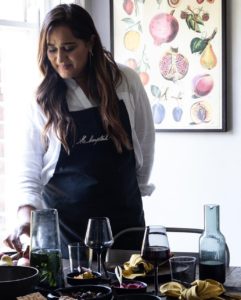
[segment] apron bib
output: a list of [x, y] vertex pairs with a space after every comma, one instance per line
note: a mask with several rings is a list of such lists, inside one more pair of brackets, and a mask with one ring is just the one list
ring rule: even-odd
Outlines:
[[[62, 146], [60, 154], [53, 176], [43, 190], [43, 198], [47, 207], [58, 209], [63, 257], [68, 257], [67, 248], [68, 243], [84, 239], [87, 226], [87, 222], [90, 217], [104, 216], [109, 218], [113, 234], [114, 235], [121, 230], [129, 227], [144, 226], [144, 215], [141, 196], [136, 177], [135, 161], [134, 150], [128, 150], [124, 149], [122, 154], [117, 153], [116, 149], [112, 141], [104, 130], [99, 112], [97, 107], [93, 107], [82, 111], [71, 112], [77, 127], [77, 138], [75, 143], [71, 149], [69, 156]], [[127, 111], [123, 101], [119, 101], [119, 111], [121, 121], [132, 143], [131, 128]]]

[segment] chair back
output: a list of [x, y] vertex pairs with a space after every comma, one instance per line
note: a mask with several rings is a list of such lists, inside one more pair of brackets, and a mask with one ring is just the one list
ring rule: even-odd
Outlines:
[[[145, 229], [145, 227], [131, 227], [133, 228], [128, 228], [121, 231], [114, 236], [114, 243], [111, 248], [107, 250], [106, 261], [109, 263], [117, 264], [122, 264], [126, 261], [128, 261], [131, 255], [135, 253], [140, 253]], [[169, 239], [174, 238], [178, 235], [181, 233], [186, 234], [186, 238], [185, 236], [182, 237], [184, 246], [190, 239], [190, 234], [197, 235], [195, 241], [194, 241], [196, 248], [195, 250], [187, 251], [188, 250], [177, 251], [173, 251], [173, 254], [177, 256], [184, 255], [190, 255], [199, 258], [198, 247], [198, 242], [199, 236], [203, 233], [203, 229], [195, 228], [166, 227], [167, 234]], [[226, 260], [227, 266], [229, 266], [230, 260], [230, 254], [227, 242], [225, 246], [226, 248]], [[172, 252], [172, 244], [170, 244], [171, 250]], [[171, 237], [172, 234], [175, 234], [175, 237], [173, 236]], [[121, 248], [121, 253], [119, 252]]]

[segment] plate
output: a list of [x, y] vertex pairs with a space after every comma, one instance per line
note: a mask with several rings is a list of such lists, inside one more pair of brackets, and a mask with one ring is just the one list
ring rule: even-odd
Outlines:
[[[166, 263], [159, 267], [158, 274], [158, 282], [160, 283], [164, 283], [171, 280], [171, 276], [170, 271], [169, 262]], [[146, 276], [138, 276], [133, 279], [135, 280], [142, 281], [146, 283], [153, 283], [154, 277], [154, 270], [145, 275]], [[111, 264], [107, 264], [107, 267], [108, 271], [113, 272], [116, 266], [116, 265]]]
[[39, 278], [39, 272], [36, 268], [23, 266], [0, 266], [0, 299], [16, 299], [17, 296], [21, 296], [29, 293], [33, 291], [38, 282]]
[[99, 293], [103, 294], [92, 299], [112, 300], [112, 292], [111, 288], [103, 285], [82, 285], [80, 286], [70, 287], [59, 289], [56, 290], [48, 294], [47, 297], [48, 300], [58, 300], [61, 295], [67, 295], [71, 297], [72, 295], [72, 297], [78, 293], [89, 292]]

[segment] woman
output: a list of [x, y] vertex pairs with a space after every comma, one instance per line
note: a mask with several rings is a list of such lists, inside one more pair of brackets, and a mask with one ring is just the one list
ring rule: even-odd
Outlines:
[[109, 216], [114, 235], [124, 228], [145, 225], [141, 196], [150, 194], [153, 186], [147, 185], [153, 161], [154, 137], [154, 128], [148, 99], [137, 74], [129, 68], [117, 65], [108, 51], [104, 50], [92, 19], [82, 7], [74, 4], [62, 4], [54, 8], [46, 15], [40, 35], [38, 58], [40, 69], [43, 75], [43, 79], [37, 90], [36, 102], [32, 106], [27, 122], [22, 152], [19, 180], [18, 227], [4, 242], [9, 246], [20, 251], [21, 245], [19, 237], [24, 233], [29, 234], [31, 210], [46, 207], [57, 208], [59, 215], [63, 252], [63, 256], [67, 256], [67, 244], [84, 237], [88, 218], [95, 216]]

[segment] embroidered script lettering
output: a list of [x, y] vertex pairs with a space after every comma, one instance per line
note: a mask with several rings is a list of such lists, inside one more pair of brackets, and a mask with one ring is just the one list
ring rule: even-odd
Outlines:
[[91, 143], [95, 145], [100, 142], [104, 142], [109, 140], [109, 136], [106, 134], [107, 135], [102, 135], [98, 137], [94, 137], [94, 135], [92, 135], [89, 137], [88, 137], [85, 135], [84, 134], [76, 144], [87, 144]]

